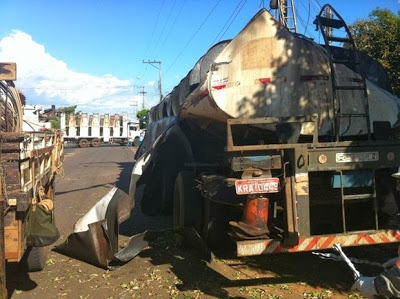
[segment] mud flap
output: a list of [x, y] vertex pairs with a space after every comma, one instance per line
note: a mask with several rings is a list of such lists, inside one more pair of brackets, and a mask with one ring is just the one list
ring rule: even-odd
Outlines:
[[89, 210], [89, 212], [79, 219], [75, 224], [74, 231], [67, 239], [64, 243], [56, 247], [56, 251], [66, 255], [106, 269], [111, 269], [113, 264], [119, 264], [128, 262], [136, 256], [143, 248], [147, 246], [152, 238], [147, 232], [140, 233], [131, 237], [126, 247], [118, 252], [118, 240], [119, 224], [129, 218], [132, 207], [132, 201], [131, 197], [120, 189], [115, 187]]

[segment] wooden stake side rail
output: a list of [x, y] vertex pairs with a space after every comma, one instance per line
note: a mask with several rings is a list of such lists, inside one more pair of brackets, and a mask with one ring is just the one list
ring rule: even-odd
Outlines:
[[0, 133], [1, 165], [2, 182], [5, 190], [4, 198], [5, 206], [7, 213], [2, 216], [3, 224], [2, 228], [4, 233], [4, 257], [7, 262], [19, 262], [21, 259], [26, 249], [25, 234], [25, 216], [23, 216], [26, 212], [31, 202], [34, 195], [34, 190], [41, 185], [47, 190], [50, 185], [56, 173], [62, 167], [63, 145], [63, 140], [61, 131], [48, 131], [44, 132], [2, 133]]

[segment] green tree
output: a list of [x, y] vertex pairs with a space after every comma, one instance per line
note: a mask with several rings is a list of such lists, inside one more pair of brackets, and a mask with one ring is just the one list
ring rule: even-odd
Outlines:
[[65, 125], [68, 125], [69, 119], [69, 115], [71, 114], [75, 114], [75, 111], [77, 107], [77, 105], [73, 105], [75, 106], [64, 107], [63, 106], [60, 110], [64, 112], [65, 116]]
[[369, 14], [368, 19], [362, 19], [358, 20], [349, 26], [358, 49], [365, 52], [370, 56], [379, 61], [387, 71], [390, 78], [394, 94], [400, 97], [400, 12], [399, 10], [396, 16], [391, 10], [377, 8]]
[[77, 105], [73, 105], [75, 106], [63, 107], [62, 110], [63, 110], [65, 114], [75, 113], [75, 111], [77, 107]]
[[141, 109], [143, 110], [138, 111], [136, 116], [137, 116], [138, 119], [140, 124], [140, 128], [143, 129], [147, 128], [148, 123], [149, 119], [149, 114], [150, 110], [146, 109]]
[[59, 117], [57, 115], [55, 118], [50, 120], [51, 126], [51, 128], [56, 129], [60, 129]]

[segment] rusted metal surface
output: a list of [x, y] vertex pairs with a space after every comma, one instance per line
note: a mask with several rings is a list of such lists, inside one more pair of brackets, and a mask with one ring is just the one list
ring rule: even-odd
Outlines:
[[256, 161], [250, 157], [245, 156], [233, 157], [232, 160], [231, 166], [232, 170], [237, 171], [242, 171], [250, 167], [256, 167], [262, 169], [281, 169], [282, 165], [281, 160], [282, 162], [281, 156], [279, 155], [263, 155], [263, 158], [258, 161]]
[[15, 81], [17, 77], [17, 74], [16, 63], [6, 63], [2, 62], [4, 63], [0, 63], [0, 80], [8, 80]]
[[[308, 167], [310, 171], [339, 170], [360, 169], [365, 168], [380, 169], [378, 168], [397, 167], [400, 163], [400, 144], [397, 140], [391, 143], [383, 142], [376, 142], [374, 145], [368, 142], [364, 143], [358, 143], [357, 145], [344, 143], [329, 144], [325, 143], [316, 148], [309, 148], [308, 151], [309, 163]], [[362, 153], [367, 153], [372, 152], [377, 153], [377, 157], [368, 161], [354, 161], [348, 160], [341, 163], [337, 161], [337, 156], [346, 154], [346, 155]], [[318, 160], [321, 155], [326, 155], [326, 159], [323, 164]]]
[[333, 248], [334, 244], [337, 243], [344, 247], [390, 243], [395, 243], [400, 242], [400, 232], [395, 230], [379, 230], [381, 231], [363, 232], [357, 232], [350, 234], [338, 234], [323, 236], [313, 236], [305, 238], [300, 238], [298, 245], [291, 247], [284, 247], [280, 241], [276, 240], [255, 240], [237, 241], [237, 250], [238, 256], [247, 256], [267, 254], [274, 253], [289, 252], [312, 251]]
[[0, 134], [0, 138], [4, 143], [9, 142], [21, 142], [23, 141], [25, 136], [23, 133], [13, 132], [1, 132]]
[[[4, 224], [4, 217], [6, 203], [2, 194], [2, 191], [0, 191], [0, 245], [0, 298], [3, 299], [7, 298], [6, 279], [6, 269], [5, 264], [6, 266], [5, 253], [5, 245]], [[0, 181], [0, 190], [2, 190], [2, 184]]]
[[313, 145], [318, 144], [318, 129], [317, 125], [318, 117], [315, 115], [311, 116], [297, 117], [272, 117], [245, 119], [227, 119], [227, 152], [251, 151], [272, 150], [289, 149], [299, 147], [301, 148], [307, 146], [304, 144], [299, 144], [295, 143], [287, 144], [272, 144], [250, 145], [241, 145], [239, 146], [235, 144], [232, 132], [232, 126], [253, 125], [267, 125], [276, 124], [307, 123], [313, 123]]
[[8, 142], [10, 143], [4, 143], [2, 146], [1, 151], [4, 152], [19, 152], [20, 150], [20, 144], [18, 143], [12, 143]]
[[19, 159], [20, 155], [19, 153], [3, 153], [1, 156], [1, 161], [14, 161]]
[[18, 184], [21, 182], [20, 181], [19, 162], [5, 162], [3, 163], [2, 164], [3, 170], [5, 174], [5, 181], [6, 185], [11, 184]]
[[284, 244], [290, 243], [293, 245], [297, 245], [298, 239], [297, 216], [296, 197], [293, 193], [292, 187], [293, 188], [295, 184], [292, 182], [294, 181], [293, 176], [286, 178], [285, 187], [286, 214], [287, 224], [287, 235], [285, 240], [284, 238]]
[[235, 235], [242, 239], [267, 238], [269, 234], [268, 222], [269, 206], [269, 200], [267, 197], [249, 198], [248, 196], [244, 210], [242, 221], [230, 221], [229, 223], [231, 226]]

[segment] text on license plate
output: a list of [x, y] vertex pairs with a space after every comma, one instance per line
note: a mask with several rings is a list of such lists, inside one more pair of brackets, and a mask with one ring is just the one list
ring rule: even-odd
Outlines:
[[279, 192], [279, 179], [277, 178], [262, 178], [258, 179], [250, 179], [236, 180], [235, 183], [236, 194], [240, 195], [249, 194], [270, 193], [274, 193]]

